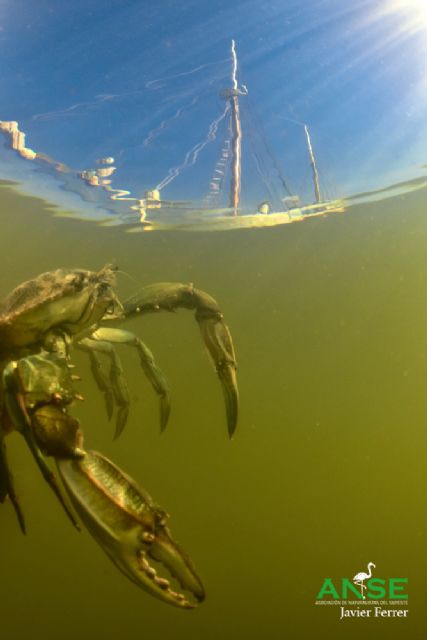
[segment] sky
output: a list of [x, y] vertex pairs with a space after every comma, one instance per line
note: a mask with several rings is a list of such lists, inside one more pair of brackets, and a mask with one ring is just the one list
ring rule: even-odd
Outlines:
[[[323, 191], [330, 197], [339, 197], [377, 188], [419, 175], [427, 154], [427, 3], [422, 0], [247, 0], [159, 0], [155, 2], [143, 0], [74, 0], [68, 4], [59, 0], [0, 0], [0, 121], [18, 121], [20, 130], [26, 133], [27, 146], [78, 172], [100, 168], [99, 158], [114, 158], [113, 188], [128, 190], [132, 197], [142, 197], [145, 190], [164, 184], [162, 198], [202, 201], [207, 195], [217, 162], [229, 136], [221, 91], [231, 86], [231, 39], [235, 40], [238, 59], [238, 82], [248, 88], [248, 95], [240, 98], [243, 133], [242, 150], [242, 202], [249, 206], [266, 197], [280, 199], [284, 195], [283, 182], [306, 201], [313, 197], [303, 123], [308, 124], [318, 164]], [[21, 180], [32, 191], [47, 189], [54, 173], [52, 166], [27, 168], [30, 163], [11, 152], [4, 136], [0, 150], [0, 178]], [[52, 185], [51, 199], [60, 198]], [[59, 191], [70, 191], [71, 186], [62, 184]]]

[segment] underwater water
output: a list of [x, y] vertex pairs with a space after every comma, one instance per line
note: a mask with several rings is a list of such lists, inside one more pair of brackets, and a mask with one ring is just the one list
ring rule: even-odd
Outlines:
[[[159, 434], [157, 399], [139, 368], [134, 352], [120, 349], [132, 396], [130, 420], [121, 438], [113, 442], [113, 430], [83, 354], [74, 354], [81, 380], [78, 386], [86, 401], [74, 409], [84, 428], [87, 446], [103, 452], [140, 482], [171, 515], [171, 532], [191, 556], [207, 590], [207, 600], [194, 611], [182, 611], [157, 601], [125, 579], [86, 533], [73, 530], [18, 434], [7, 438], [17, 489], [27, 520], [28, 536], [21, 534], [10, 502], [0, 506], [2, 557], [1, 637], [18, 639], [41, 635], [46, 640], [80, 638], [224, 638], [348, 638], [424, 638], [426, 627], [424, 608], [427, 528], [426, 496], [427, 408], [427, 226], [425, 189], [373, 203], [355, 205], [343, 214], [278, 228], [228, 233], [162, 233], [134, 234], [54, 217], [42, 201], [16, 194], [10, 187], [1, 186], [0, 296], [36, 274], [62, 266], [96, 269], [112, 261], [131, 277], [119, 276], [119, 293], [127, 297], [142, 284], [159, 281], [193, 282], [219, 300], [237, 350], [241, 411], [235, 439], [228, 440], [221, 390], [190, 312], [147, 316], [129, 325], [150, 347], [169, 380], [172, 393], [172, 413], [166, 433]], [[314, 605], [324, 577], [352, 576], [375, 562], [377, 577], [408, 577], [409, 614], [406, 619], [339, 620], [338, 607]]]

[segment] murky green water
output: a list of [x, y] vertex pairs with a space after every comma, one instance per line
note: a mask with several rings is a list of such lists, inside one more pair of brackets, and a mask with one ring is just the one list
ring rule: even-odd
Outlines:
[[[354, 207], [344, 215], [275, 229], [219, 234], [124, 234], [121, 229], [104, 229], [73, 221], [52, 218], [37, 201], [1, 189], [0, 295], [40, 272], [62, 266], [96, 269], [113, 260], [136, 280], [120, 279], [122, 295], [128, 295], [142, 283], [169, 280], [193, 282], [219, 299], [237, 346], [242, 414], [234, 441], [227, 439], [221, 391], [201, 343], [196, 323], [189, 312], [149, 317], [131, 325], [151, 347], [171, 384], [174, 408], [166, 434], [159, 436], [157, 402], [131, 351], [121, 350], [133, 397], [130, 422], [120, 441], [112, 443], [112, 429], [83, 354], [75, 354], [86, 401], [76, 411], [85, 429], [87, 445], [104, 453], [141, 482], [170, 513], [173, 534], [191, 554], [207, 588], [207, 601], [195, 611], [180, 611], [154, 600], [125, 579], [85, 533], [76, 534], [46, 486], [18, 435], [8, 439], [18, 491], [28, 520], [28, 537], [20, 535], [11, 504], [0, 505], [2, 568], [1, 638], [20, 638], [160, 638], [311, 638], [422, 638], [425, 632], [424, 581], [426, 573], [427, 341], [427, 224], [424, 191], [370, 205]], [[375, 561], [377, 577], [409, 577], [409, 619], [339, 621], [338, 608], [313, 605], [324, 577], [341, 578], [365, 569], [368, 562]]]

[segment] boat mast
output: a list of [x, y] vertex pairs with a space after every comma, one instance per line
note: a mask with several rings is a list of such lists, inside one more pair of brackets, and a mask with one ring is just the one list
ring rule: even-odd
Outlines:
[[314, 154], [309, 133], [307, 125], [304, 124], [304, 128], [306, 136], [311, 168], [312, 169], [314, 186], [315, 197], [316, 203], [320, 203], [321, 199], [319, 181], [319, 177]]
[[229, 205], [233, 210], [233, 215], [237, 215], [237, 210], [239, 205], [241, 185], [241, 153], [242, 131], [240, 117], [239, 97], [247, 94], [247, 88], [243, 85], [239, 89], [237, 78], [237, 57], [234, 40], [232, 40], [231, 48], [232, 58], [232, 72], [231, 74], [232, 88], [223, 90], [222, 95], [229, 103], [231, 111], [231, 136], [232, 134], [231, 147], [232, 158], [231, 167], [230, 200]]

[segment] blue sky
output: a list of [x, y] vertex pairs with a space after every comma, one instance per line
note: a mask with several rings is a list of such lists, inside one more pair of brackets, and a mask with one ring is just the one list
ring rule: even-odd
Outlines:
[[[243, 197], [247, 203], [264, 198], [264, 185], [256, 170], [254, 153], [271, 176], [277, 163], [293, 190], [310, 199], [310, 175], [301, 121], [309, 124], [324, 186], [330, 196], [339, 196], [381, 186], [416, 173], [427, 157], [427, 4], [421, 0], [236, 0], [128, 1], [74, 0], [68, 3], [57, 0], [0, 0], [0, 120], [16, 120], [27, 135], [27, 145], [77, 170], [94, 168], [99, 157], [115, 157], [114, 185], [142, 196], [144, 189], [156, 186], [173, 168], [182, 165], [187, 152], [206, 138], [210, 124], [221, 115], [224, 105], [218, 93], [230, 84], [230, 41], [235, 38], [239, 60], [239, 81], [248, 86], [249, 94], [241, 100], [243, 126]], [[196, 165], [188, 167], [161, 192], [164, 198], [203, 198], [227, 131], [222, 121], [216, 139], [201, 150]]]

